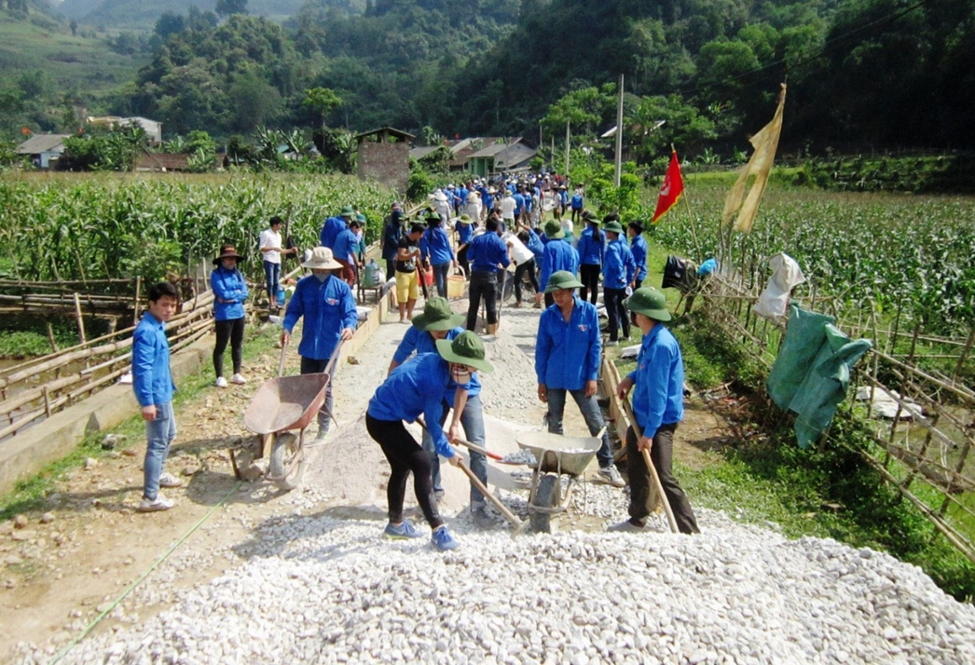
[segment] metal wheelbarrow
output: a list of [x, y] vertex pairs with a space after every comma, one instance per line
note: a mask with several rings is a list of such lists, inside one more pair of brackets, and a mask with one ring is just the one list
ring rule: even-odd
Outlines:
[[[528, 504], [529, 518], [532, 530], [538, 532], [551, 532], [551, 519], [566, 510], [570, 504], [573, 488], [601, 446], [601, 437], [574, 437], [537, 431], [518, 434], [516, 440], [520, 448], [530, 451], [536, 457]], [[563, 497], [561, 475], [569, 476], [569, 482]]]
[[[299, 486], [305, 468], [304, 441], [304, 430], [316, 417], [325, 399], [332, 375], [332, 371], [342, 345], [340, 341], [323, 373], [281, 377], [287, 346], [283, 346], [279, 364], [278, 377], [267, 380], [253, 397], [244, 415], [244, 423], [247, 428], [261, 437], [262, 455], [270, 448], [268, 472], [266, 478], [284, 490], [290, 490]], [[299, 430], [296, 436], [292, 430]]]

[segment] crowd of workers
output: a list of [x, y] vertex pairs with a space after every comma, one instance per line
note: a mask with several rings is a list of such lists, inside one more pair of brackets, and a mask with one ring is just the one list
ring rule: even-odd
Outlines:
[[[454, 464], [460, 459], [452, 444], [462, 439], [486, 448], [479, 373], [493, 371], [482, 340], [476, 333], [481, 299], [485, 302], [487, 334], [496, 334], [501, 297], [509, 265], [515, 263], [515, 307], [522, 306], [522, 291], [530, 283], [535, 291], [534, 307], [541, 309], [534, 356], [539, 398], [547, 407], [548, 432], [561, 434], [566, 397], [572, 395], [592, 436], [600, 436], [597, 478], [617, 488], [626, 486], [616, 467], [595, 395], [602, 348], [630, 336], [631, 323], [643, 333], [636, 369], [620, 383], [621, 398], [633, 391], [634, 426], [626, 435], [631, 518], [613, 529], [639, 531], [646, 528], [650, 476], [641, 452], [647, 449], [682, 533], [698, 532], [693, 512], [671, 469], [673, 434], [683, 415], [683, 368], [679, 345], [662, 323], [671, 319], [662, 292], [641, 285], [647, 274], [647, 248], [640, 223], [632, 220], [625, 229], [615, 213], [600, 218], [585, 208], [582, 188], [569, 197], [565, 180], [556, 176], [501, 182], [501, 190], [478, 179], [433, 192], [428, 206], [412, 221], [395, 202], [382, 230], [382, 256], [387, 262], [387, 279], [394, 281], [400, 321], [411, 324], [391, 360], [387, 376], [369, 402], [365, 425], [389, 461], [387, 537], [412, 539], [422, 534], [402, 513], [408, 476], [413, 475], [416, 497], [437, 549], [458, 547], [436, 507], [444, 492], [440, 477], [440, 457]], [[363, 221], [350, 205], [324, 221], [319, 246], [304, 254], [299, 264], [311, 273], [299, 280], [283, 314], [281, 343], [286, 349], [295, 325], [303, 318], [299, 351], [301, 374], [321, 373], [343, 340], [352, 338], [358, 321], [353, 291], [364, 252]], [[163, 282], [150, 289], [148, 311], [135, 331], [133, 350], [134, 389], [147, 424], [144, 492], [139, 511], [169, 510], [174, 504], [159, 489], [180, 486], [180, 479], [162, 471], [176, 430], [165, 323], [176, 310], [177, 295], [173, 285]], [[229, 342], [233, 365], [232, 383], [242, 384], [241, 357], [247, 284], [236, 264], [243, 259], [230, 244], [221, 247], [210, 282], [215, 298], [216, 340], [213, 358], [217, 387], [227, 387], [222, 359]], [[275, 306], [282, 257], [298, 251], [281, 237], [281, 218], [274, 217], [259, 241], [271, 307]], [[466, 316], [451, 311], [446, 284], [452, 268], [469, 280], [469, 306]], [[472, 484], [469, 505], [476, 524], [486, 528], [492, 523], [482, 493]], [[323, 439], [329, 430], [333, 403], [330, 382], [318, 418], [318, 438]], [[608, 321], [608, 339], [603, 342], [596, 305], [600, 278]], [[484, 484], [488, 480], [485, 455], [471, 452], [471, 470]], [[425, 294], [422, 314], [413, 315], [425, 271], [438, 295]], [[403, 424], [420, 420], [425, 430], [419, 443]], [[576, 221], [585, 225], [577, 239], [574, 233]]]

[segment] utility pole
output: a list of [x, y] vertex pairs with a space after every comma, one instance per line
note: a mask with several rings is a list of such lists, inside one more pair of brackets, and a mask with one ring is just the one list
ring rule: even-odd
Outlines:
[[568, 120], [566, 123], [566, 133], [565, 150], [564, 169], [564, 173], [566, 177], [568, 177], [569, 169], [569, 162], [570, 140], [570, 123]]
[[623, 134], [623, 97], [624, 75], [620, 73], [619, 80], [619, 93], [617, 115], [617, 122], [615, 140], [615, 170], [614, 181], [615, 187], [619, 188], [621, 181], [622, 140]]

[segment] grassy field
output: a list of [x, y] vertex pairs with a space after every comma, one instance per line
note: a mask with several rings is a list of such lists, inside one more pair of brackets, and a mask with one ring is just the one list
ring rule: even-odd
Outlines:
[[3, 78], [15, 78], [25, 73], [45, 72], [56, 85], [58, 90], [95, 95], [134, 79], [138, 68], [148, 62], [146, 58], [119, 55], [110, 50], [102, 37], [89, 37], [73, 36], [70, 31], [45, 17], [40, 21], [46, 24], [42, 26], [29, 21], [12, 20], [5, 16], [0, 22], [0, 69]]

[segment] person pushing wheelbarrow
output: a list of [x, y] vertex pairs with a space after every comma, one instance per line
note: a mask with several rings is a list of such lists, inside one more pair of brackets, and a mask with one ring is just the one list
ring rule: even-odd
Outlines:
[[[302, 375], [324, 372], [339, 343], [352, 338], [358, 319], [354, 297], [348, 284], [336, 275], [336, 271], [341, 271], [344, 267], [333, 258], [332, 249], [320, 246], [313, 249], [310, 256], [302, 262], [301, 266], [312, 270], [312, 275], [302, 278], [298, 283], [294, 294], [287, 306], [281, 337], [282, 348], [290, 342], [291, 333], [299, 318], [304, 317], [301, 341], [298, 350], [301, 360], [300, 371]], [[318, 415], [318, 425], [317, 442], [323, 440], [330, 426], [333, 404], [332, 381], [329, 381], [325, 399]]]

